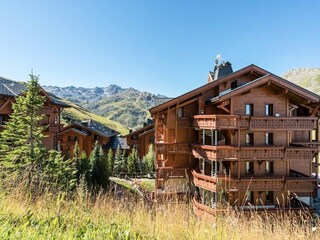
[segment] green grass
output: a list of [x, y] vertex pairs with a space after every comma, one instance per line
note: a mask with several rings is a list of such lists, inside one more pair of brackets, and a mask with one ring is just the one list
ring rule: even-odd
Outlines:
[[75, 119], [80, 120], [88, 120], [89, 118], [102, 124], [121, 133], [123, 135], [125, 135], [129, 133], [128, 129], [119, 123], [116, 122], [106, 117], [104, 117], [88, 111], [73, 103], [69, 101], [65, 100], [63, 101], [65, 102], [71, 106], [70, 108], [66, 108], [65, 107], [64, 112], [71, 116]]
[[[128, 195], [118, 200], [108, 195], [100, 194], [94, 198], [82, 191], [77, 191], [72, 199], [67, 199], [63, 193], [57, 194], [43, 193], [41, 197], [32, 197], [28, 194], [23, 194], [19, 189], [9, 194], [0, 193], [0, 240], [13, 239], [160, 239], [244, 239], [269, 239], [320, 239], [320, 230], [313, 231], [308, 221], [303, 222], [300, 218], [270, 216], [264, 219], [255, 215], [249, 218], [243, 215], [232, 214], [218, 218], [215, 227], [211, 224], [196, 218], [192, 212], [191, 206], [187, 204], [156, 205], [151, 209], [136, 201]], [[315, 226], [320, 227], [319, 223], [314, 222]]]
[[150, 192], [155, 190], [155, 181], [153, 180], [143, 180], [145, 181], [141, 181], [141, 186], [145, 189], [149, 191], [150, 191]]

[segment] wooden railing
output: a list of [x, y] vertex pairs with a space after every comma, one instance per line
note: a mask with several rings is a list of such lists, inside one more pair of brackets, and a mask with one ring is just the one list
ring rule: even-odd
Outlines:
[[239, 123], [238, 118], [240, 117], [233, 115], [198, 115], [194, 116], [193, 126], [196, 128], [207, 129], [237, 129]]
[[185, 143], [156, 143], [156, 147], [158, 155], [159, 154], [170, 154], [179, 153], [190, 154], [190, 149], [189, 144]]
[[156, 173], [157, 179], [161, 179], [176, 178], [184, 178], [188, 177], [189, 171], [189, 169], [185, 168], [178, 168], [166, 167], [162, 167], [160, 168], [156, 168]]
[[229, 115], [194, 115], [194, 121], [193, 125], [195, 128], [206, 129], [237, 129], [238, 127], [246, 129], [255, 130], [285, 130], [289, 129], [296, 130], [309, 130], [316, 129], [317, 125], [317, 118], [311, 117], [261, 117]]
[[228, 177], [213, 177], [205, 175], [192, 171], [193, 179], [195, 186], [214, 192], [219, 191], [223, 189], [229, 191], [238, 191], [236, 190], [245, 191], [289, 191], [293, 193], [296, 192], [313, 192], [316, 186], [316, 179], [304, 177], [300, 178], [288, 178], [273, 176], [254, 177], [250, 178], [233, 179]]
[[291, 192], [313, 192], [313, 191], [317, 186], [317, 179], [305, 178], [289, 178], [285, 180], [285, 190], [287, 190]]
[[223, 209], [215, 209], [200, 203], [199, 203], [194, 197], [192, 202], [193, 204], [193, 208], [195, 215], [203, 219], [204, 220], [211, 222], [215, 222], [217, 214], [223, 214], [228, 212], [228, 210], [227, 208]]
[[199, 158], [203, 158], [214, 161], [217, 160], [226, 160], [251, 159], [257, 160], [276, 159], [281, 159], [290, 161], [295, 160], [311, 160], [316, 152], [317, 152], [317, 148], [313, 147], [284, 147], [270, 146], [266, 147], [260, 146], [245, 146], [241, 147], [229, 146], [212, 146], [196, 144], [192, 144], [192, 153], [194, 157]]

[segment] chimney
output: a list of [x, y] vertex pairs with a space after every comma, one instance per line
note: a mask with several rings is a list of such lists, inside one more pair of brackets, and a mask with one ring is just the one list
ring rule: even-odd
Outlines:
[[88, 123], [88, 127], [91, 127], [92, 123], [92, 119], [90, 118], [89, 117]]
[[[215, 60], [214, 72], [210, 72], [211, 78], [211, 80], [209, 77], [208, 83], [212, 81], [214, 81], [218, 79], [226, 76], [234, 72], [231, 65], [232, 65], [229, 61], [225, 62], [224, 60], [223, 62], [220, 54], [218, 54]], [[222, 62], [219, 64], [220, 60]]]

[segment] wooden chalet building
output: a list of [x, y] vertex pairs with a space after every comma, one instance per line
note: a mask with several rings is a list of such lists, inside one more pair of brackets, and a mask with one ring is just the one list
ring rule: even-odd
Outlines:
[[145, 124], [144, 127], [134, 131], [130, 131], [130, 133], [124, 137], [127, 139], [127, 143], [130, 148], [131, 149], [135, 148], [137, 150], [139, 158], [141, 159], [142, 158], [148, 153], [148, 149], [150, 144], [154, 144], [155, 137], [155, 131], [153, 123], [149, 123], [151, 124]]
[[[318, 155], [320, 138], [319, 119], [320, 96], [292, 83], [257, 66], [250, 65], [233, 73], [230, 62], [225, 62], [215, 66], [214, 72], [209, 72], [208, 83], [200, 87], [160, 105], [149, 109], [154, 120], [155, 132], [155, 140], [157, 160], [156, 165], [156, 196], [183, 195], [192, 194], [194, 210], [197, 215], [214, 219], [215, 213], [226, 211], [232, 207], [245, 210], [250, 204], [258, 209], [274, 211], [278, 208], [285, 209], [301, 209], [302, 205], [310, 205], [310, 200], [317, 186], [319, 159]], [[295, 199], [297, 195], [304, 203], [299, 205]]]
[[[54, 149], [58, 150], [60, 147], [60, 137], [59, 133], [62, 126], [60, 120], [60, 115], [64, 107], [70, 107], [56, 97], [51, 95], [44, 90], [40, 87], [41, 93], [46, 99], [43, 109], [41, 113], [45, 115], [44, 119], [39, 123], [42, 125], [47, 127], [43, 133], [46, 137], [42, 140], [45, 147], [49, 149]], [[12, 112], [12, 104], [17, 96], [21, 95], [26, 89], [25, 83], [21, 82], [17, 82], [6, 78], [0, 77], [0, 131], [2, 131], [4, 123], [9, 119]]]
[[122, 148], [127, 148], [125, 141], [117, 136], [119, 133], [114, 130], [107, 127], [93, 120], [89, 119], [88, 121], [76, 122], [70, 124], [64, 127], [60, 133], [62, 138], [61, 151], [69, 156], [73, 156], [74, 146], [77, 141], [81, 152], [85, 151], [86, 155], [90, 156], [91, 151], [94, 147], [96, 140], [106, 152], [110, 148], [116, 148], [118, 145]]

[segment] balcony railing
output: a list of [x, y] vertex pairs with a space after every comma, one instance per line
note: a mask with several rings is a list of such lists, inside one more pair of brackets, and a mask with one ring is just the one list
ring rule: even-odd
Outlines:
[[237, 129], [239, 125], [238, 116], [232, 115], [197, 115], [195, 116], [194, 117], [193, 125], [195, 128], [208, 129]]
[[232, 160], [245, 159], [262, 160], [273, 159], [294, 160], [311, 160], [316, 152], [317, 152], [317, 148], [313, 147], [289, 147], [265, 146], [245, 146], [241, 147], [229, 146], [211, 146], [207, 145], [193, 144], [192, 147], [192, 153], [194, 157], [199, 158], [203, 158], [214, 161], [217, 160]]
[[211, 222], [215, 222], [217, 214], [221, 214], [229, 212], [228, 211], [228, 209], [215, 209], [200, 203], [194, 198], [193, 199], [193, 208], [195, 215], [207, 221]]
[[206, 129], [237, 129], [238, 127], [246, 129], [255, 130], [285, 130], [289, 129], [296, 130], [309, 130], [316, 129], [317, 125], [317, 118], [311, 117], [261, 117], [229, 115], [194, 115], [194, 121], [193, 125], [195, 128]]
[[157, 143], [156, 146], [158, 155], [159, 154], [172, 154], [177, 153], [190, 154], [190, 149], [189, 144], [185, 143]]
[[185, 168], [178, 168], [166, 167], [162, 167], [160, 168], [156, 168], [156, 173], [157, 179], [161, 179], [176, 178], [185, 178], [189, 176], [189, 169]]
[[192, 147], [192, 151], [193, 155], [197, 158], [205, 158], [211, 160], [221, 159], [230, 160], [237, 160], [239, 156], [238, 148], [230, 146], [215, 146], [203, 145], [193, 144]]
[[236, 190], [245, 191], [279, 191], [302, 192], [313, 192], [316, 186], [316, 179], [312, 178], [305, 177], [299, 178], [288, 178], [273, 176], [254, 177], [250, 178], [233, 179], [228, 177], [213, 177], [205, 175], [192, 171], [193, 178], [195, 186], [214, 192], [219, 191], [223, 189], [229, 191], [238, 191]]

